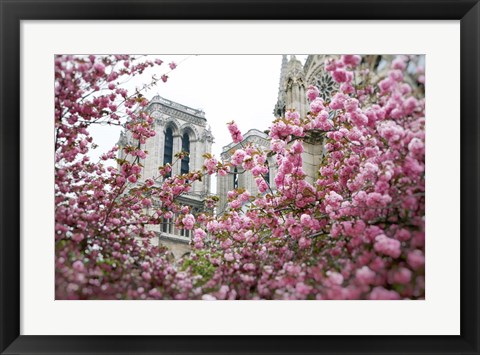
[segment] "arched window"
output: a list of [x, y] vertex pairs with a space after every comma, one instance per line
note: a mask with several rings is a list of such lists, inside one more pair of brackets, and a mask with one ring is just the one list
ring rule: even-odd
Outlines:
[[[184, 133], [182, 139], [182, 151], [189, 153], [190, 153], [190, 138], [188, 134], [189, 133]], [[189, 156], [185, 156], [181, 161], [181, 174], [185, 174], [189, 172]]]
[[[163, 165], [169, 164], [171, 165], [172, 164], [173, 154], [173, 132], [172, 128], [168, 127], [165, 133], [164, 158]], [[166, 176], [168, 177], [171, 175], [170, 173]]]
[[238, 184], [239, 186], [238, 182], [239, 184], [238, 177], [238, 172], [237, 167], [235, 167], [233, 173], [233, 188], [236, 189], [239, 187]]

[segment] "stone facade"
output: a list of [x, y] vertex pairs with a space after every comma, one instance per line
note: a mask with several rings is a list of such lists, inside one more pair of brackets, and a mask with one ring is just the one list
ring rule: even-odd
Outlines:
[[[140, 162], [143, 166], [141, 181], [158, 176], [158, 168], [166, 163], [176, 162], [175, 154], [181, 151], [189, 151], [189, 157], [173, 165], [171, 174], [176, 175], [195, 170], [201, 170], [204, 161], [203, 154], [211, 152], [214, 139], [206, 120], [204, 112], [169, 100], [158, 95], [152, 98], [144, 110], [153, 118], [156, 135], [140, 147], [148, 152], [147, 157]], [[190, 193], [179, 196], [180, 204], [191, 206], [193, 213], [201, 211], [204, 207], [205, 197], [211, 194], [211, 180], [209, 175], [200, 181], [194, 182]], [[176, 243], [184, 244], [185, 248], [178, 246], [173, 249], [185, 250], [190, 240], [190, 231], [176, 229], [174, 222], [174, 217], [161, 225], [149, 226], [158, 233], [160, 242], [165, 241], [165, 244], [171, 245]], [[134, 143], [130, 133], [122, 133], [118, 143], [120, 147]], [[119, 159], [124, 159], [124, 152], [120, 148], [119, 153]], [[153, 241], [155, 245], [159, 241]]]

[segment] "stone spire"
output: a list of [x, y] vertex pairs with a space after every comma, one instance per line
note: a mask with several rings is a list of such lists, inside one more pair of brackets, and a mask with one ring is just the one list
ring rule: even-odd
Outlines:
[[278, 93], [277, 102], [274, 109], [274, 115], [278, 117], [283, 116], [285, 111], [285, 82], [287, 70], [288, 62], [287, 55], [282, 55], [282, 62], [280, 74]]
[[302, 118], [306, 113], [306, 107], [307, 103], [305, 94], [306, 90], [305, 75], [302, 63], [297, 59], [295, 55], [292, 55], [288, 63], [285, 78], [285, 93], [284, 106], [285, 110], [294, 110], [298, 112]]
[[280, 75], [279, 86], [279, 93], [278, 91], [279, 97], [280, 97], [283, 92], [284, 94], [285, 84], [285, 80], [288, 62], [287, 57], [287, 55], [282, 55], [282, 62]]

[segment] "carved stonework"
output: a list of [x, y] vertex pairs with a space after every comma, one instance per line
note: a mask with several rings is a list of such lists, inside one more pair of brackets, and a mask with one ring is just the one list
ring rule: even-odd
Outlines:
[[319, 96], [325, 100], [333, 96], [334, 92], [338, 91], [338, 84], [334, 81], [329, 73], [323, 70], [323, 66], [322, 68], [318, 73], [314, 74], [312, 81], [309, 84], [317, 87], [320, 92]]
[[162, 115], [161, 114], [159, 111], [155, 111], [151, 113], [150, 116], [155, 119], [156, 119], [156, 120], [161, 118]]
[[297, 60], [295, 56], [292, 56], [289, 62], [288, 63], [286, 77], [288, 78], [292, 78], [296, 80], [299, 80], [304, 79], [305, 75], [303, 66], [299, 60]]
[[212, 133], [209, 127], [208, 128], [204, 130], [201, 136], [200, 141], [203, 142], [207, 141], [208, 142], [212, 143], [214, 142], [214, 138]]
[[153, 117], [154, 113], [158, 115], [162, 113], [172, 117], [176, 117], [177, 118], [196, 125], [204, 127], [206, 126], [206, 122], [205, 118], [193, 115], [194, 114], [187, 113], [178, 109], [166, 106], [162, 104], [158, 103], [151, 103], [148, 109], [149, 112]]
[[197, 140], [199, 137], [200, 136], [198, 131], [196, 127], [192, 125], [188, 124], [190, 123], [184, 123], [180, 128], [180, 134], [183, 135], [183, 133], [184, 133], [189, 130], [193, 131], [194, 137], [190, 139], [192, 139]]
[[247, 142], [251, 142], [255, 144], [257, 144], [264, 147], [269, 147], [269, 141], [266, 139], [262, 137], [256, 136], [251, 136], [247, 138]]
[[172, 127], [174, 134], [175, 135], [179, 136], [180, 134], [180, 128], [181, 124], [179, 121], [172, 117], [165, 116], [163, 120], [162, 126], [166, 129], [168, 125], [169, 126]]
[[127, 136], [123, 130], [120, 135], [119, 139], [117, 143], [117, 145], [121, 147], [125, 147], [128, 143], [128, 139]]

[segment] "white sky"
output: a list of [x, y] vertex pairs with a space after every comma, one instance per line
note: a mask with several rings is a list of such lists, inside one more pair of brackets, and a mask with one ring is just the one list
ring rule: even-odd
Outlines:
[[[157, 94], [163, 97], [196, 109], [202, 109], [215, 137], [215, 141], [212, 147], [212, 153], [218, 158], [224, 146], [232, 142], [225, 123], [235, 120], [243, 134], [250, 129], [255, 128], [263, 131], [269, 127], [274, 117], [272, 113], [277, 100], [282, 55], [200, 55], [196, 56], [176, 55], [158, 55], [164, 62], [160, 67], [150, 68], [141, 75], [127, 82], [124, 86], [132, 93], [136, 87], [140, 88], [144, 84], [149, 83], [153, 74], [159, 77], [167, 72], [170, 79], [165, 83], [161, 82], [151, 90], [143, 93], [149, 100]], [[98, 148], [91, 151], [89, 155], [94, 162], [98, 160], [99, 156], [115, 145], [118, 140], [121, 128], [114, 126], [104, 126], [94, 125], [90, 131]], [[177, 68], [171, 72], [167, 64], [173, 61], [177, 63]], [[304, 63], [308, 55], [297, 55], [297, 59]], [[216, 182], [212, 181], [212, 192], [216, 191]], [[112, 160], [111, 165], [116, 165]]]

